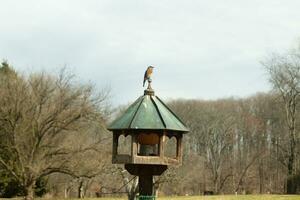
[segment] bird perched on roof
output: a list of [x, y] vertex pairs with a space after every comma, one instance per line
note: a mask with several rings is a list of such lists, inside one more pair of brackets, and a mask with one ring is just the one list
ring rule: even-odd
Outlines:
[[153, 71], [154, 66], [153, 68], [153, 66], [149, 66], [145, 72], [144, 77], [143, 84], [143, 88], [147, 79], [149, 81]]

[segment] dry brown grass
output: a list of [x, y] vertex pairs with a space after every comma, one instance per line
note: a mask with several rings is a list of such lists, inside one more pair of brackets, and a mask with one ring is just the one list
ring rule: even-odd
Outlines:
[[[186, 196], [162, 197], [158, 197], [157, 200], [300, 200], [300, 195], [236, 195], [217, 195], [213, 196]], [[86, 198], [83, 200], [128, 200], [125, 198], [112, 197], [109, 197], [105, 198]], [[36, 200], [67, 200], [63, 198], [53, 198], [49, 199], [41, 198], [36, 198]], [[11, 200], [23, 200], [20, 198], [15, 198], [13, 199], [8, 199]], [[79, 200], [77, 199], [67, 199], [70, 200]], [[1, 200], [9, 200], [7, 199], [0, 199]]]

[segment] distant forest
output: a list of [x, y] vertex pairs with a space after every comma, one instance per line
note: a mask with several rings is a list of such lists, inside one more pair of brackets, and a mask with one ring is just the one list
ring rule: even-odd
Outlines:
[[[112, 134], [106, 130], [107, 124], [124, 111], [127, 106], [113, 108], [110, 103], [110, 91], [106, 89], [98, 91], [91, 85], [79, 83], [74, 76], [64, 69], [58, 74], [47, 72], [35, 72], [25, 75], [19, 73], [7, 62], [2, 62], [0, 69], [0, 197], [26, 196], [29, 200], [35, 196], [84, 197], [130, 195], [136, 188], [137, 180], [126, 172], [121, 165], [111, 165]], [[215, 100], [177, 99], [167, 102], [168, 106], [185, 122], [190, 132], [184, 136], [184, 152], [183, 165], [177, 168], [170, 168], [160, 177], [155, 177], [155, 189], [158, 195], [199, 195], [209, 192], [216, 194], [251, 194], [255, 193], [290, 194], [300, 193], [300, 53], [300, 49], [293, 49], [284, 54], [273, 54], [261, 62], [273, 89], [266, 93], [259, 93], [243, 98], [227, 98]], [[119, 142], [125, 152], [130, 144], [126, 138], [121, 138]], [[172, 155], [172, 140], [170, 140], [167, 151]]]

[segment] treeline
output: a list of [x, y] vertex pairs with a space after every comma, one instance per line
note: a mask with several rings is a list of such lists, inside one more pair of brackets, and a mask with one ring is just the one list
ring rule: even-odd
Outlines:
[[181, 194], [201, 194], [207, 191], [211, 191], [216, 194], [229, 193], [236, 193], [240, 194], [253, 193], [285, 193], [287, 190], [286, 179], [287, 181], [287, 162], [286, 158], [289, 144], [284, 123], [284, 112], [274, 95], [261, 93], [245, 99], [223, 99], [215, 101], [181, 100], [177, 100], [170, 103], [171, 107], [184, 119], [191, 131], [185, 138], [185, 152], [184, 165], [180, 171], [181, 177], [177, 183], [169, 187], [173, 189]]
[[[29, 200], [35, 196], [88, 197], [111, 195], [123, 195], [127, 193], [130, 199], [137, 191], [137, 179], [131, 176], [120, 166], [111, 164], [111, 134], [106, 129], [106, 124], [123, 111], [124, 107], [112, 109], [109, 103], [109, 90], [98, 92], [90, 85], [82, 84], [64, 70], [56, 74], [43, 72], [24, 75], [17, 73], [4, 61], [0, 68], [0, 197], [26, 196]], [[207, 101], [178, 99], [167, 103], [183, 120], [191, 131], [184, 138], [184, 154], [183, 165], [178, 168], [170, 168], [162, 177], [156, 177], [154, 187], [159, 194], [170, 195], [198, 195], [206, 193], [222, 194], [233, 193], [241, 194], [254, 193], [287, 193], [292, 194], [300, 192], [300, 135], [299, 131], [300, 119], [299, 107], [300, 83], [300, 49], [281, 55], [272, 55], [262, 63], [268, 75], [273, 90], [267, 93], [260, 93], [241, 99], [231, 98]], [[125, 150], [129, 144], [125, 141], [119, 141]]]

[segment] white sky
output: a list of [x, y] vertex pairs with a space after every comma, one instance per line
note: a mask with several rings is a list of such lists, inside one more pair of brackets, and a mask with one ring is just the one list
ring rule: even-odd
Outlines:
[[110, 86], [112, 90], [112, 100], [115, 105], [127, 103], [134, 100], [143, 93], [142, 82], [144, 71], [149, 64], [156, 67], [153, 76], [153, 86], [158, 96], [164, 99], [175, 98], [190, 98], [213, 99], [232, 96], [239, 97], [247, 96], [260, 91], [266, 91], [270, 88], [265, 74], [259, 62], [270, 52], [285, 50], [296, 44], [300, 35], [300, 0], [159, 0], [37, 0], [0, 0], [0, 59], [7, 59], [18, 71], [25, 72], [29, 70], [41, 70], [54, 71], [66, 65], [77, 75], [80, 80], [93, 82], [99, 88]]

